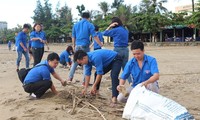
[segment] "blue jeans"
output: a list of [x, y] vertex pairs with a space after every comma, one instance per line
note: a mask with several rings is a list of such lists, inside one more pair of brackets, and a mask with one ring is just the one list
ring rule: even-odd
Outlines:
[[[73, 60], [72, 65], [72, 66], [70, 70], [68, 78], [71, 79], [73, 79], [74, 74], [76, 69], [78, 65], [76, 61], [75, 63]], [[75, 49], [75, 51], [82, 50], [86, 52], [89, 52], [90, 50], [89, 46], [76, 46]], [[85, 72], [83, 72], [83, 81], [86, 81], [84, 80], [85, 74]], [[85, 64], [83, 67], [84, 69]], [[83, 69], [83, 71], [84, 71], [84, 70]]]
[[21, 60], [22, 58], [22, 53], [24, 55], [26, 62], [26, 68], [29, 68], [29, 59], [28, 50], [27, 52], [23, 51], [17, 51], [17, 55], [18, 55], [16, 63], [17, 67], [21, 66], [20, 65]]
[[[115, 51], [121, 56], [123, 61], [122, 66], [123, 71], [124, 69], [124, 68], [127, 62], [128, 62], [129, 56], [129, 51], [128, 47], [114, 47], [114, 51]], [[130, 83], [132, 83], [132, 79], [131, 76], [129, 76], [128, 81]]]
[[[104, 74], [105, 74], [111, 70], [110, 77], [111, 75], [112, 85], [112, 97], [117, 97], [119, 93], [117, 89], [117, 87], [119, 84], [119, 74], [121, 70], [122, 63], [122, 59], [120, 55], [117, 55], [113, 60], [107, 67], [103, 68], [103, 70]], [[97, 86], [97, 90], [99, 90], [100, 86], [100, 84], [101, 80], [97, 85], [96, 88]], [[97, 74], [95, 71], [94, 78], [94, 82], [95, 82]]]

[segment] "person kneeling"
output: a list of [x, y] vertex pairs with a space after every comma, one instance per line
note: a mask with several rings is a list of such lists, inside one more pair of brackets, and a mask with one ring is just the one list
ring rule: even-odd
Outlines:
[[[121, 76], [120, 77], [120, 82], [118, 86], [117, 85], [117, 90], [121, 92], [118, 96], [117, 98], [119, 102], [126, 102], [128, 98], [128, 95], [135, 86], [141, 83], [143, 87], [144, 86], [151, 91], [158, 93], [159, 89], [157, 80], [159, 79], [159, 72], [156, 59], [154, 57], [144, 54], [144, 44], [140, 41], [133, 41], [131, 45], [131, 50], [134, 57], [130, 60], [127, 63]], [[124, 88], [125, 80], [131, 75], [133, 79], [132, 83], [133, 83], [130, 87], [124, 90]]]
[[63, 86], [67, 85], [66, 84], [66, 80], [65, 82], [54, 70], [54, 68], [56, 68], [59, 62], [59, 57], [57, 53], [50, 53], [47, 58], [47, 60], [41, 62], [34, 67], [30, 70], [25, 78], [24, 82], [23, 83], [23, 87], [25, 91], [25, 92], [30, 93], [30, 99], [34, 99], [42, 97], [46, 91], [50, 88], [54, 94], [57, 94], [57, 91], [51, 80], [50, 73], [54, 76], [53, 77], [60, 81]]

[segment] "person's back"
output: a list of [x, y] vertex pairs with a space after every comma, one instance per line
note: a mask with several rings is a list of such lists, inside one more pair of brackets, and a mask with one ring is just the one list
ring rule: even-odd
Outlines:
[[57, 92], [53, 83], [51, 79], [51, 75], [50, 75], [51, 73], [53, 77], [60, 81], [63, 86], [67, 85], [66, 84], [66, 81], [62, 80], [59, 76], [54, 70], [54, 68], [56, 68], [59, 62], [59, 55], [56, 53], [51, 53], [47, 56], [47, 60], [41, 62], [32, 68], [28, 73], [24, 80], [23, 85], [24, 91], [31, 94], [31, 99], [34, 98], [34, 99], [39, 98], [50, 88], [51, 88], [52, 92], [56, 94], [57, 94]]
[[32, 82], [36, 82], [40, 80], [51, 80], [50, 73], [54, 72], [54, 69], [49, 66], [47, 60], [43, 61], [42, 61], [38, 64], [32, 69], [30, 70], [26, 77], [24, 81], [24, 84], [27, 84]]
[[102, 49], [93, 51], [87, 53], [89, 58], [91, 62], [95, 67], [99, 67], [100, 65], [102, 68], [101, 64], [102, 65], [104, 66], [102, 67], [107, 67], [113, 60], [117, 55], [117, 52], [110, 50], [105, 49]]
[[76, 46], [89, 46], [90, 42], [90, 35], [95, 36], [96, 34], [94, 30], [95, 29], [93, 24], [92, 24], [87, 20], [90, 18], [84, 17], [83, 16], [82, 20], [75, 24], [73, 28], [72, 35], [76, 40], [75, 42]]
[[[73, 47], [75, 51], [82, 50], [86, 52], [89, 52], [90, 50], [89, 46], [90, 44], [90, 35], [95, 38], [95, 39], [101, 47], [102, 45], [102, 44], [96, 34], [95, 31], [94, 25], [89, 22], [90, 14], [88, 12], [84, 12], [83, 14], [82, 12], [82, 20], [77, 23], [73, 26], [72, 33], [72, 41]], [[70, 70], [68, 80], [71, 81], [72, 81], [76, 68], [78, 65], [75, 61], [72, 65], [72, 66]], [[84, 82], [84, 79], [83, 80]]]
[[122, 26], [118, 26], [120, 27], [117, 27], [111, 30], [110, 32], [112, 32], [110, 36], [113, 37], [114, 43], [114, 47], [127, 47], [128, 45], [128, 31]]

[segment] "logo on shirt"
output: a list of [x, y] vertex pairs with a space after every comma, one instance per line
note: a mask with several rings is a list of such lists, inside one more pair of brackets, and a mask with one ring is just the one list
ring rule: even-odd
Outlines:
[[145, 70], [145, 73], [148, 74], [150, 73], [150, 70]]

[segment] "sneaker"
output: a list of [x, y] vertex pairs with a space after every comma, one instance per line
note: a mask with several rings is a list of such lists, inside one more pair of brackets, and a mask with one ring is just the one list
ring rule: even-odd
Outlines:
[[36, 100], [37, 98], [35, 94], [33, 93], [29, 96], [29, 100]]

